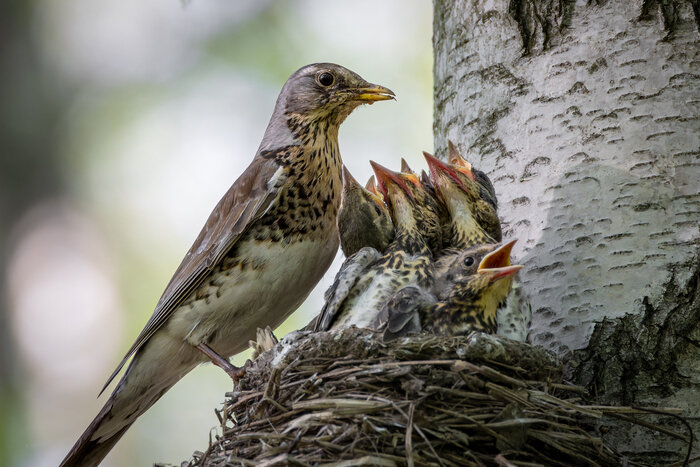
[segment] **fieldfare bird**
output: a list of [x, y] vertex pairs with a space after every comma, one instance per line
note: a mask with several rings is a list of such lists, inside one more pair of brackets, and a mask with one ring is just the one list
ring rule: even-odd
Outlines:
[[133, 357], [127, 369], [103, 408], [62, 462], [61, 466], [95, 466], [102, 460], [133, 422], [181, 378], [198, 364], [211, 360], [236, 378], [238, 371], [225, 358], [244, 350], [258, 328], [275, 327], [300, 305], [333, 261], [339, 242], [336, 220], [341, 194], [341, 159], [338, 147], [338, 130], [341, 123], [360, 104], [393, 99], [395, 95], [389, 89], [369, 83], [353, 72], [336, 64], [318, 63], [303, 67], [294, 73], [283, 86], [264, 136], [252, 162], [219, 202], [163, 293], [152, 316], [107, 383], [111, 382], [129, 358]]
[[[509, 255], [502, 252], [500, 247], [484, 257], [475, 272], [453, 286], [443, 300], [437, 301], [436, 297], [420, 287], [410, 286], [403, 288], [389, 300], [382, 311], [387, 317], [387, 322], [384, 332], [384, 339], [390, 340], [420, 331], [441, 335], [459, 335], [474, 331], [496, 333], [497, 325], [496, 315], [498, 306], [510, 292], [513, 275], [523, 267], [519, 265], [507, 265]], [[464, 263], [464, 273], [472, 269], [471, 263]]]
[[[496, 209], [497, 205], [493, 187], [485, 174], [476, 170], [457, 153], [453, 145], [451, 151], [453, 164], [447, 164], [427, 153], [423, 153], [429, 166], [433, 183], [439, 196], [447, 206], [450, 215], [449, 234], [446, 242], [450, 248], [436, 262], [436, 275], [444, 274], [444, 266], [450, 262], [450, 256], [461, 250], [475, 245], [495, 243], [502, 236]], [[523, 293], [521, 281], [515, 280], [512, 285], [510, 293], [498, 308], [498, 334], [520, 341], [525, 341], [531, 318], [531, 308], [529, 302]]]
[[[471, 164], [462, 157], [454, 143], [450, 140], [448, 140], [449, 163], [454, 165], [463, 167], [472, 173], [475, 181], [479, 184], [480, 190], [480, 197], [484, 200], [491, 204], [496, 212], [498, 207], [497, 198], [494, 187], [486, 173], [477, 169], [473, 168]], [[495, 223], [493, 217], [484, 219], [484, 227], [497, 241], [501, 241], [500, 223]], [[491, 225], [488, 223], [494, 223], [497, 225]]]
[[424, 156], [428, 164], [432, 181], [438, 196], [444, 203], [447, 208], [450, 220], [448, 236], [445, 240], [447, 247], [455, 248], [460, 250], [478, 244], [500, 242], [501, 238], [500, 222], [498, 218], [495, 196], [491, 197], [487, 188], [478, 181], [470, 165], [447, 164], [424, 151]]
[[[436, 202], [423, 187], [415, 174], [394, 172], [371, 161], [379, 184], [379, 188], [387, 201], [394, 224], [395, 237], [383, 256], [376, 254], [362, 266], [351, 272], [341, 271], [326, 295], [326, 302], [320, 316], [316, 320], [313, 327], [315, 331], [344, 328], [351, 326], [379, 329], [386, 319], [378, 313], [389, 299], [404, 286], [415, 284], [422, 288], [428, 288], [432, 281], [432, 256], [441, 242], [441, 228], [438, 217], [438, 207]], [[362, 249], [359, 255], [370, 249]]]
[[[337, 222], [340, 235], [340, 242], [341, 248], [347, 259], [364, 247], [370, 247], [382, 253], [393, 239], [394, 233], [394, 227], [388, 209], [383, 200], [383, 196], [375, 190], [370, 190], [361, 186], [344, 165], [343, 170], [343, 188], [340, 208]], [[368, 181], [368, 186], [372, 186]]]
[[500, 267], [499, 265], [510, 266], [510, 253], [517, 240], [513, 240], [504, 244], [483, 244], [470, 247], [456, 253], [442, 256], [435, 261], [435, 279], [429, 291], [439, 300], [445, 300], [455, 284], [464, 282], [480, 268]]

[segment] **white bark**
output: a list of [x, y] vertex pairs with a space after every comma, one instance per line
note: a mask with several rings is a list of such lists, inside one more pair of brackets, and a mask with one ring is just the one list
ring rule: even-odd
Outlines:
[[523, 282], [532, 290], [535, 314], [533, 340], [560, 352], [585, 347], [597, 320], [639, 312], [643, 295], [657, 300], [671, 274], [669, 267], [685, 263], [685, 276], [689, 276], [691, 261], [698, 246], [700, 195], [700, 141], [698, 109], [700, 103], [698, 33], [690, 28], [671, 41], [661, 42], [665, 34], [661, 21], [636, 21], [641, 5], [620, 1], [592, 7], [580, 1], [572, 10], [571, 26], [557, 45], [539, 54], [524, 57], [518, 23], [509, 14], [506, 2], [494, 1], [489, 9], [481, 2], [454, 2], [452, 11], [446, 6], [444, 33], [436, 29], [435, 85], [436, 89], [436, 147], [444, 151], [448, 137], [457, 142], [475, 165], [491, 175], [499, 197], [505, 237], [520, 239], [515, 255], [528, 267], [522, 273]]
[[[700, 411], [700, 293], [698, 289], [700, 226], [700, 61], [697, 0], [598, 1], [552, 0], [436, 0], [434, 21], [435, 77], [435, 148], [444, 157], [448, 138], [456, 142], [471, 163], [489, 174], [497, 192], [505, 239], [518, 238], [514, 257], [527, 267], [520, 274], [533, 306], [532, 341], [563, 354], [571, 350], [590, 348], [577, 353], [579, 362], [573, 376], [596, 387], [607, 401], [674, 405], [687, 408], [697, 430]], [[630, 439], [626, 449], [635, 450], [635, 441]], [[597, 326], [603, 319], [621, 318]]]

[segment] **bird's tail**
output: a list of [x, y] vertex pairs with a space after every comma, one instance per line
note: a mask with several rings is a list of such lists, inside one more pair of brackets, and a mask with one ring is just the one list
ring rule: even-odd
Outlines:
[[[115, 395], [113, 394], [107, 401], [104, 406], [77, 441], [61, 463], [59, 467], [89, 467], [96, 466], [102, 461], [132, 424], [136, 417], [125, 424], [119, 420], [115, 420], [112, 415], [112, 411]], [[97, 430], [101, 431], [110, 423], [120, 422], [124, 425], [106, 437], [95, 437]]]
[[183, 345], [182, 341], [164, 334], [151, 339], [150, 345], [141, 348], [135, 355], [121, 379], [101, 410], [77, 441], [60, 465], [62, 467], [96, 467], [105, 457], [139, 416], [145, 412], [166, 392], [188, 372], [203, 360], [203, 354], [193, 347]]
[[193, 365], [188, 365], [183, 368], [164, 365], [155, 366], [163, 373], [153, 372], [153, 368], [143, 368], [138, 354], [101, 410], [77, 441], [60, 465], [62, 467], [90, 467], [97, 466], [105, 457], [139, 416], [145, 412], [187, 372], [191, 369]]

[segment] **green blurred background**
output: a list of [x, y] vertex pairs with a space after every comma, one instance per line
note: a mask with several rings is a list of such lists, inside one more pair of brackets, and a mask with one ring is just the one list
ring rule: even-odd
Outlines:
[[[161, 292], [218, 199], [248, 164], [257, 148], [282, 84], [299, 66], [318, 61], [337, 62], [396, 92], [398, 101], [359, 108], [340, 130], [340, 147], [345, 163], [361, 182], [370, 176], [369, 158], [394, 168], [402, 155], [415, 167], [421, 167], [420, 150], [432, 150], [432, 4], [426, 0], [354, 1], [108, 0], [7, 0], [0, 22], [2, 72], [0, 76], [0, 264], [2, 271], [0, 322], [0, 466], [55, 466], [104, 403], [105, 396], [96, 400], [97, 392], [150, 315]], [[211, 365], [203, 365], [184, 378], [132, 427], [104, 463], [111, 466], [149, 465], [154, 461], [178, 463], [206, 446], [218, 423], [213, 412], [231, 386], [228, 376]], [[322, 295], [342, 261], [341, 255], [304, 305], [277, 332], [278, 337], [306, 324], [320, 308]]]

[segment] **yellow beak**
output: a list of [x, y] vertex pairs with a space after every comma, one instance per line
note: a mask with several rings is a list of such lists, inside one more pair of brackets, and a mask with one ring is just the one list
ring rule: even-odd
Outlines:
[[385, 87], [377, 85], [372, 85], [362, 88], [358, 88], [354, 90], [355, 95], [354, 100], [369, 102], [388, 100], [395, 99], [395, 95], [393, 91]]

